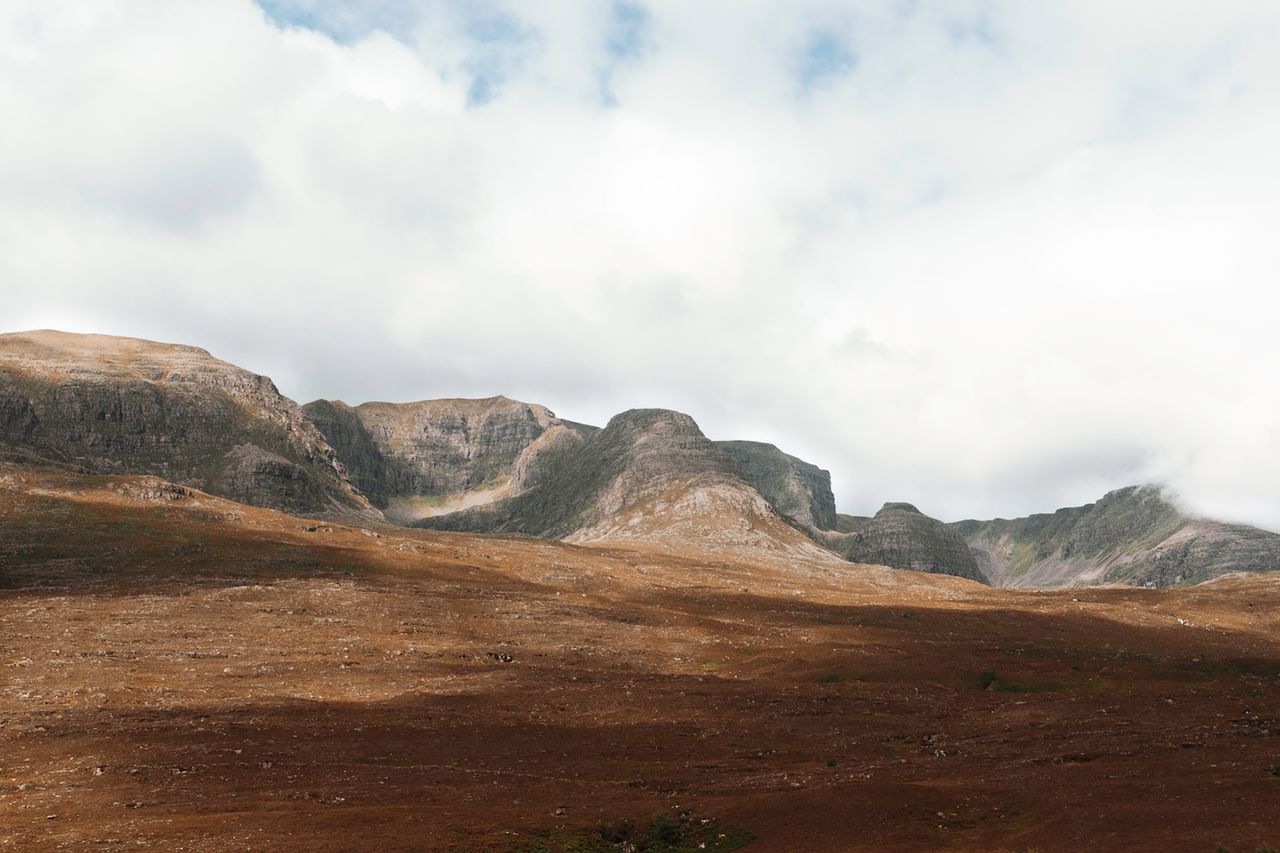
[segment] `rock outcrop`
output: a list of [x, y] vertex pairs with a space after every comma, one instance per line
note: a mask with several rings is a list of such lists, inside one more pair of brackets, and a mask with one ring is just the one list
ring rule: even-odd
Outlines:
[[715, 444], [738, 463], [745, 479], [755, 487], [772, 505], [777, 511], [805, 527], [820, 530], [834, 530], [836, 526], [836, 510], [829, 471], [785, 453], [772, 444], [750, 441], [720, 441]]
[[983, 569], [995, 584], [1014, 587], [1047, 587], [1121, 583], [1157, 587], [1192, 584], [1233, 572], [1280, 572], [1280, 535], [1252, 527], [1197, 518], [1183, 513], [1159, 486], [1148, 485], [1123, 488], [1111, 492], [1095, 503], [1017, 519], [967, 520], [950, 525], [973, 548]]
[[281, 395], [270, 379], [218, 360], [202, 349], [119, 337], [40, 331], [0, 335], [0, 443], [92, 472], [149, 474], [247, 503], [308, 515], [381, 517], [347, 479], [334, 451], [294, 402]]
[[820, 535], [823, 543], [850, 561], [875, 564], [914, 571], [953, 575], [985, 583], [989, 580], [980, 568], [977, 557], [959, 533], [940, 521], [926, 515], [909, 503], [891, 502], [884, 505], [873, 518], [838, 515], [837, 532]]

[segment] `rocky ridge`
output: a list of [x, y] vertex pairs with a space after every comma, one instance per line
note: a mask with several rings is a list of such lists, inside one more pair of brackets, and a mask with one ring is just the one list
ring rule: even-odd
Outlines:
[[517, 533], [580, 542], [654, 541], [669, 538], [719, 549], [754, 547], [791, 550], [817, 559], [831, 558], [781, 518], [767, 500], [741, 477], [739, 467], [730, 456], [706, 438], [689, 415], [661, 409], [637, 409], [616, 415], [605, 428], [591, 434], [578, 446], [565, 446], [545, 455], [526, 490], [492, 504], [420, 520], [415, 526], [471, 532]]
[[1265, 572], [1280, 571], [1280, 535], [1245, 525], [1221, 523], [1188, 515], [1157, 485], [1127, 487], [1110, 492], [1095, 503], [1017, 519], [967, 520], [950, 525], [972, 547], [984, 572], [998, 585], [1017, 587], [1050, 587], [1121, 583], [1158, 587], [1193, 584], [1229, 573], [1242, 571]]
[[1119, 583], [1153, 586], [1188, 585], [1237, 571], [1280, 572], [1280, 534], [1189, 516], [1155, 486], [1115, 490], [1096, 503], [1021, 519], [940, 523], [907, 504], [887, 504], [871, 519], [836, 514], [828, 473], [771, 445], [747, 441], [711, 442], [688, 415], [654, 408], [624, 411], [603, 428], [559, 419], [546, 408], [500, 397], [359, 405], [319, 400], [302, 409], [280, 393], [270, 379], [220, 361], [200, 348], [123, 338], [43, 331], [0, 335], [0, 457], [25, 465], [57, 465], [71, 471], [152, 475], [237, 501], [309, 516], [383, 520], [439, 529], [532, 535], [582, 542], [654, 542], [724, 551], [770, 550], [811, 557], [822, 547], [850, 561], [953, 575], [1002, 585], [1035, 587]]
[[335, 452], [293, 401], [280, 394], [271, 380], [217, 359], [195, 347], [108, 336], [38, 331], [0, 335], [0, 443], [92, 472], [150, 474], [242, 502], [307, 515], [351, 515], [376, 518], [381, 516], [348, 480]]

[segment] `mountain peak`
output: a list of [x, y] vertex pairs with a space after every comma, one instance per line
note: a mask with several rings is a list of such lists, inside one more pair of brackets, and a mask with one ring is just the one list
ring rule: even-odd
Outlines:
[[636, 408], [619, 413], [611, 418], [605, 428], [619, 432], [639, 433], [658, 432], [701, 437], [705, 437], [694, 419], [687, 414], [673, 410], [657, 408]]

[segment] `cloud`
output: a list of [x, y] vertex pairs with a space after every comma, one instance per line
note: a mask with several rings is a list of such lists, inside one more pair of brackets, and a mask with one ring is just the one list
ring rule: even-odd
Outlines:
[[831, 469], [842, 510], [867, 513], [887, 499], [908, 499], [940, 517], [1015, 515], [1090, 500], [1106, 489], [1149, 478], [1170, 482], [1193, 507], [1280, 528], [1280, 409], [1269, 390], [1280, 346], [1270, 327], [1277, 306], [1280, 116], [1280, 11], [1255, 3], [968, 2], [941, 4], [710, 2], [545, 3], [375, 2], [156, 2], [106, 6], [11, 2], [0, 17], [0, 284], [8, 329], [51, 325], [191, 342], [273, 377], [294, 398], [399, 399], [500, 393], [546, 403], [569, 418], [599, 422], [632, 405], [666, 405], [690, 411], [713, 437], [768, 440]]

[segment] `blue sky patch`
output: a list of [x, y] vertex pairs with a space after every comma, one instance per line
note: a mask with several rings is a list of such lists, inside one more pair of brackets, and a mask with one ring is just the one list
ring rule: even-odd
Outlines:
[[845, 74], [857, 66], [857, 57], [850, 46], [830, 30], [819, 30], [811, 35], [803, 51], [800, 72], [800, 80], [803, 90], [808, 91], [830, 79]]
[[258, 5], [273, 23], [282, 27], [297, 27], [322, 33], [341, 43], [352, 43], [374, 32], [384, 32], [404, 42], [420, 18], [418, 4], [409, 0], [366, 0], [357, 4], [346, 0], [257, 0]]

